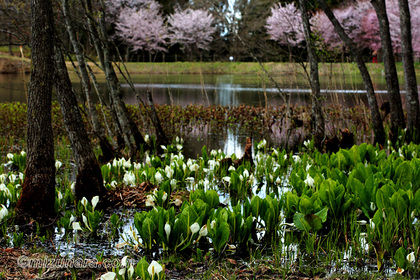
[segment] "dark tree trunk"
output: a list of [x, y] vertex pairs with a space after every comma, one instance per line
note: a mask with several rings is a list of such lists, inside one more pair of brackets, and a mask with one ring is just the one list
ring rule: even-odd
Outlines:
[[417, 144], [420, 140], [419, 133], [420, 132], [419, 125], [420, 124], [419, 117], [419, 100], [415, 69], [414, 64], [411, 28], [411, 16], [408, 1], [406, 0], [398, 0], [399, 4], [401, 31], [401, 38], [402, 56], [407, 96], [406, 94], [407, 124], [407, 140], [416, 142]]
[[59, 47], [55, 46], [55, 85], [57, 96], [61, 109], [65, 126], [71, 143], [77, 166], [77, 174], [75, 190], [76, 198], [80, 200], [84, 197], [90, 200], [92, 197], [97, 195], [101, 197], [106, 193], [103, 183], [103, 179], [100, 168], [92, 149], [79, 109], [76, 97], [72, 87], [63, 56]]
[[387, 14], [386, 9], [385, 0], [370, 0], [373, 6], [377, 15], [379, 26], [382, 48], [382, 56], [384, 64], [387, 87], [389, 97], [391, 121], [390, 122], [391, 134], [390, 141], [395, 142], [398, 138], [399, 130], [404, 128], [405, 124], [402, 103], [400, 95], [398, 77], [394, 58]]
[[315, 44], [312, 36], [307, 7], [306, 8], [307, 2], [306, 0], [299, 0], [300, 9], [301, 13], [304, 30], [304, 33], [307, 45], [308, 56], [310, 67], [310, 75], [309, 79], [312, 95], [311, 94], [312, 124], [312, 129], [315, 143], [317, 147], [321, 146], [325, 136], [325, 129], [324, 118], [320, 101], [320, 89], [318, 67], [318, 59]]
[[54, 148], [53, 136], [51, 120], [51, 104], [53, 73], [50, 66], [54, 64], [53, 55], [53, 36], [54, 32], [52, 4], [50, 0], [31, 0], [31, 16], [32, 38], [31, 42], [32, 52], [32, 63], [28, 97], [27, 128], [27, 162], [24, 182], [22, 188], [22, 193], [16, 208], [19, 218], [17, 219], [23, 221], [28, 218], [43, 222], [55, 216], [54, 204], [55, 202], [55, 173]]
[[372, 81], [370, 75], [366, 66], [363, 59], [361, 51], [347, 34], [339, 22], [336, 18], [331, 10], [324, 0], [318, 0], [318, 2], [325, 13], [333, 24], [336, 31], [342, 40], [346, 45], [355, 59], [363, 80], [367, 94], [368, 103], [370, 108], [373, 125], [374, 135], [374, 142], [383, 145], [385, 142], [385, 133], [379, 109], [376, 98]]

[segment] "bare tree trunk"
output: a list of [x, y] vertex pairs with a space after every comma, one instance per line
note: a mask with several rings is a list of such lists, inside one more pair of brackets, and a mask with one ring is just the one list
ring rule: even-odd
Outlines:
[[420, 140], [420, 134], [419, 124], [420, 126], [419, 100], [415, 69], [414, 64], [411, 28], [411, 18], [408, 0], [398, 0], [399, 4], [401, 31], [401, 38], [402, 56], [404, 72], [406, 84], [406, 88], [407, 96], [406, 94], [407, 124], [407, 140], [416, 142], [417, 144]]
[[55, 202], [55, 173], [54, 148], [53, 136], [51, 120], [51, 104], [53, 73], [50, 66], [54, 64], [53, 55], [53, 51], [54, 30], [52, 5], [50, 0], [31, 0], [31, 15], [32, 37], [31, 45], [32, 49], [32, 63], [28, 97], [27, 126], [27, 162], [24, 182], [22, 188], [22, 192], [16, 208], [18, 215], [18, 220], [24, 221], [25, 219], [30, 218], [40, 222], [44, 222], [55, 216], [54, 204]]
[[10, 33], [8, 34], [9, 42], [9, 47], [8, 45], [9, 54], [10, 56], [14, 56], [12, 49], [12, 34]]
[[151, 112], [150, 111], [151, 117], [151, 119], [156, 129], [157, 141], [157, 143], [165, 145], [166, 145], [170, 144], [164, 132], [154, 104], [153, 99], [152, 93], [149, 89], [145, 92], [147, 93], [148, 101]]
[[382, 55], [384, 63], [386, 83], [389, 97], [391, 121], [390, 125], [391, 131], [391, 141], [394, 142], [398, 139], [399, 130], [404, 128], [405, 124], [402, 103], [400, 95], [398, 77], [394, 58], [387, 14], [386, 9], [385, 0], [370, 0], [373, 6], [377, 15], [382, 47]]
[[59, 47], [55, 45], [55, 70], [56, 76], [54, 81], [58, 99], [61, 109], [65, 126], [71, 143], [77, 166], [77, 174], [75, 190], [76, 198], [80, 200], [84, 197], [90, 199], [94, 196], [98, 195], [103, 197], [106, 193], [103, 183], [102, 173], [94, 153], [80, 113], [76, 97], [72, 87], [63, 56]]
[[111, 141], [115, 147], [119, 147], [116, 141], [115, 140], [116, 138], [114, 133], [111, 129], [108, 123], [107, 117], [104, 110], [107, 106], [103, 99], [98, 82], [94, 73], [90, 66], [87, 63], [87, 70], [89, 71], [89, 75], [91, 79], [93, 85], [99, 101], [100, 102], [101, 110], [104, 120], [105, 125], [108, 133], [111, 139]]
[[106, 75], [110, 77], [109, 81], [111, 81], [111, 91], [113, 98], [115, 104], [117, 109], [117, 117], [118, 115], [122, 127], [127, 136], [124, 135], [124, 138], [129, 138], [134, 140], [133, 152], [130, 152], [131, 157], [134, 157], [136, 153], [140, 148], [142, 146], [146, 147], [147, 145], [145, 141], [122, 99], [120, 91], [120, 84], [118, 80], [117, 76], [114, 70], [109, 52], [108, 39], [106, 31], [105, 22], [105, 12], [104, 14], [105, 6], [103, 0], [100, 0], [102, 7], [100, 21], [101, 35], [102, 41], [104, 44], [103, 48], [104, 54], [104, 60]]
[[[102, 58], [101, 61], [103, 69], [105, 72], [107, 83], [115, 110], [123, 135], [125, 144], [128, 148], [131, 157], [135, 157], [136, 154], [141, 145], [146, 144], [135, 123], [129, 113], [123, 100], [120, 95], [120, 84], [112, 66], [112, 63], [109, 51], [108, 40], [106, 33], [105, 22], [104, 20], [105, 16], [104, 10], [106, 5], [101, 1], [102, 8], [100, 12], [100, 22], [98, 23], [100, 31], [94, 33], [99, 34], [101, 44], [97, 51], [101, 52], [98, 56]], [[93, 26], [92, 17], [91, 19], [92, 12], [90, 0], [86, 0], [87, 11], [90, 23], [91, 29], [97, 29]], [[99, 38], [95, 38], [96, 41]]]
[[312, 129], [316, 146], [319, 147], [322, 145], [323, 140], [325, 136], [325, 127], [324, 118], [320, 101], [320, 89], [318, 67], [318, 57], [317, 57], [315, 44], [312, 36], [308, 13], [306, 0], [299, 0], [299, 2], [301, 13], [304, 30], [304, 33], [307, 44], [307, 48], [310, 67], [310, 78], [309, 80], [312, 93], [311, 97], [312, 117]]
[[[90, 0], [84, 0], [83, 3], [87, 21], [87, 25], [89, 30], [90, 37], [101, 65], [102, 67], [102, 71], [104, 71], [104, 57], [102, 49], [103, 47], [100, 41], [98, 32], [94, 24], [94, 20], [91, 15], [92, 13], [91, 3]], [[118, 146], [121, 150], [124, 146], [123, 133], [116, 111], [111, 93], [109, 96], [109, 104], [108, 108], [111, 113], [111, 117], [114, 123], [115, 129], [115, 133], [117, 138]]]
[[73, 24], [70, 18], [70, 13], [68, 0], [62, 0], [62, 7], [63, 13], [66, 23], [66, 25], [70, 40], [74, 49], [78, 63], [78, 67], [81, 77], [83, 87], [85, 94], [93, 129], [96, 135], [99, 139], [101, 149], [103, 153], [102, 161], [106, 162], [114, 158], [115, 152], [111, 145], [106, 138], [105, 131], [99, 119], [98, 113], [92, 96], [91, 85], [84, 55], [80, 45], [76, 38], [76, 35], [73, 28]]
[[376, 98], [372, 81], [370, 75], [366, 66], [363, 59], [361, 52], [351, 38], [347, 34], [339, 22], [336, 18], [331, 10], [324, 0], [318, 0], [318, 2], [325, 13], [333, 24], [336, 31], [342, 40], [346, 45], [349, 49], [355, 59], [363, 80], [367, 94], [368, 103], [370, 108], [373, 125], [374, 135], [374, 142], [383, 145], [385, 142], [385, 133], [378, 105]]

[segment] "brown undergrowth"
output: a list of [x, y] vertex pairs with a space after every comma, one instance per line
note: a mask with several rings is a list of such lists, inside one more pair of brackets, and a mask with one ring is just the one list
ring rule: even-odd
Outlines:
[[[158, 114], [162, 121], [163, 129], [169, 138], [188, 135], [192, 130], [205, 128], [210, 129], [212, 133], [221, 133], [229, 129], [239, 129], [242, 134], [255, 135], [268, 139], [277, 139], [277, 146], [290, 148], [290, 142], [302, 143], [306, 139], [310, 138], [311, 125], [310, 106], [293, 106], [293, 115], [286, 118], [286, 107], [257, 107], [241, 105], [237, 107], [191, 105], [186, 107], [165, 105], [156, 105]], [[354, 143], [372, 142], [372, 131], [370, 118], [364, 106], [349, 108], [338, 106], [324, 107], [326, 123], [326, 138], [339, 137], [344, 129], [354, 134]], [[18, 103], [1, 103], [0, 108], [0, 134], [5, 139], [11, 139], [16, 143], [25, 139], [26, 131], [26, 104]], [[143, 107], [140, 112], [137, 106], [127, 106], [141, 132], [145, 134], [154, 134], [153, 124], [148, 116], [148, 110]], [[67, 138], [66, 131], [62, 121], [61, 111], [57, 103], [54, 103], [52, 109], [53, 127], [55, 139]], [[85, 117], [85, 123], [94, 144], [99, 145], [91, 130]], [[104, 114], [108, 114], [107, 119], [112, 119], [106, 109]], [[114, 124], [110, 123], [111, 129]], [[10, 150], [11, 145], [7, 145]]]

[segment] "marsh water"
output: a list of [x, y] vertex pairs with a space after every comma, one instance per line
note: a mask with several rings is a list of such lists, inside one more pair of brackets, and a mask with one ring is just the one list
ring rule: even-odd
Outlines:
[[[204, 106], [212, 105], [233, 106], [245, 105], [262, 106], [275, 106], [282, 105], [285, 101], [279, 93], [279, 89], [265, 79], [255, 75], [133, 75], [132, 77], [135, 89], [143, 96], [146, 90], [152, 90], [155, 103], [160, 104], [169, 104], [183, 106], [200, 104]], [[243, 155], [246, 135], [242, 134], [237, 130], [229, 130], [224, 133], [213, 133], [207, 128], [202, 129], [193, 129], [186, 140], [184, 147], [186, 156], [194, 157], [199, 154], [204, 144], [211, 149], [222, 149], [226, 155], [234, 154], [239, 156]], [[331, 104], [352, 107], [361, 104], [366, 104], [366, 98], [362, 81], [357, 77], [341, 77], [332, 75], [328, 77], [321, 77], [321, 87], [325, 105]], [[109, 242], [86, 240], [65, 240], [62, 232], [57, 232], [55, 242], [61, 254], [69, 256], [78, 256], [82, 255], [94, 258], [96, 252], [100, 251], [107, 255], [121, 255], [125, 252], [116, 249], [115, 245], [124, 240], [120, 239]], [[275, 77], [281, 91], [287, 94], [286, 101], [291, 104], [305, 105], [310, 103], [310, 94], [306, 80], [302, 77], [297, 75]], [[26, 102], [28, 76], [16, 75], [0, 75], [0, 102]], [[379, 100], [386, 100], [385, 80], [384, 76], [380, 75], [374, 78], [375, 89]], [[135, 95], [128, 84], [122, 84], [124, 101], [128, 104], [133, 104], [137, 102]], [[133, 225], [132, 212], [120, 212], [125, 223], [123, 234], [127, 235]], [[298, 251], [298, 244], [293, 244], [283, 249], [288, 251], [289, 259], [294, 260]], [[367, 272], [375, 270], [377, 266], [369, 264], [360, 270]], [[252, 191], [257, 195], [264, 196], [264, 188], [257, 193], [257, 189]], [[102, 88], [105, 88], [104, 76], [99, 78]], [[75, 82], [73, 87], [80, 92], [80, 84]], [[344, 266], [348, 271], [353, 268]]]
[[[256, 106], [275, 106], [284, 104], [284, 100], [279, 91], [287, 96], [286, 101], [291, 104], [303, 105], [310, 103], [310, 92], [307, 80], [303, 75], [293, 74], [273, 77], [277, 84], [276, 86], [266, 78], [256, 75], [194, 75], [190, 74], [176, 75], [164, 75], [160, 74], [148, 75], [141, 75], [137, 74], [130, 76], [137, 92], [142, 96], [147, 89], [153, 91], [154, 101], [158, 104], [170, 104], [184, 106], [192, 104], [231, 106], [238, 106], [242, 104]], [[360, 77], [350, 75], [346, 76], [333, 74], [328, 76], [321, 76], [321, 87], [325, 104], [340, 104], [351, 107], [361, 103], [366, 103], [365, 91]], [[20, 74], [0, 74], [0, 102], [26, 102], [29, 76]], [[384, 75], [372, 76], [374, 83], [375, 89], [380, 98], [385, 98], [386, 88]], [[121, 78], [123, 96], [127, 104], [136, 104], [137, 100], [130, 86]], [[105, 79], [104, 75], [98, 75], [98, 80], [105, 94]], [[72, 77], [74, 88], [80, 92], [80, 83], [76, 82], [78, 77]]]
[[[177, 75], [156, 74], [152, 75], [141, 75], [137, 74], [131, 76], [135, 89], [143, 100], [146, 90], [150, 90], [153, 94], [154, 102], [158, 104], [169, 104], [183, 106], [199, 104], [205, 106], [211, 105], [232, 106], [248, 105], [257, 106], [278, 106], [286, 103], [294, 105], [305, 105], [310, 104], [310, 91], [306, 78], [299, 74], [291, 74], [273, 77], [278, 85], [274, 85], [268, 78], [257, 75], [193, 75], [189, 74]], [[361, 104], [367, 104], [366, 96], [361, 78], [357, 75], [333, 75], [321, 76], [321, 86], [324, 105], [330, 104], [351, 107]], [[234, 130], [230, 130], [223, 133], [214, 133], [210, 130], [201, 128], [189, 132], [186, 140], [189, 144], [186, 153], [189, 157], [199, 154], [203, 145], [213, 149], [221, 149], [227, 154], [241, 154], [244, 148], [246, 136]], [[26, 102], [29, 75], [15, 74], [0, 75], [0, 102]], [[372, 76], [379, 102], [387, 99], [385, 79], [383, 75]], [[137, 104], [137, 99], [132, 89], [121, 77], [123, 98], [127, 104]], [[105, 76], [98, 75], [98, 81], [105, 96], [106, 94]], [[73, 85], [77, 92], [81, 92], [81, 86], [76, 76], [72, 76]]]

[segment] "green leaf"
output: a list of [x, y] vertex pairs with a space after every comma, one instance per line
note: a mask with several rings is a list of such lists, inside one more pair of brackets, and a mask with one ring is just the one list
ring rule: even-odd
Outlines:
[[382, 231], [383, 219], [383, 213], [382, 209], [378, 209], [375, 213], [372, 219], [372, 220], [375, 225], [375, 229], [373, 230], [381, 232]]
[[407, 215], [407, 212], [408, 206], [406, 202], [398, 191], [391, 197], [391, 203], [392, 207], [396, 210], [397, 218], [400, 220], [404, 219]]
[[417, 190], [414, 196], [412, 203], [412, 209], [419, 209], [420, 211], [420, 189], [418, 190]]
[[259, 217], [261, 210], [262, 200], [259, 196], [255, 196], [251, 199], [251, 203], [252, 215], [257, 218]]
[[220, 253], [226, 244], [229, 238], [230, 231], [229, 230], [229, 225], [225, 222], [216, 223], [215, 235], [212, 238], [213, 244], [215, 249], [217, 253]]
[[402, 247], [400, 247], [395, 253], [394, 258], [396, 263], [399, 268], [405, 269], [406, 267], [406, 250]]
[[324, 208], [318, 212], [314, 214], [317, 216], [321, 219], [322, 223], [324, 223], [326, 221], [328, 212], [328, 208], [326, 207]]
[[204, 162], [207, 162], [209, 158], [208, 159], [207, 148], [205, 144], [202, 148], [201, 153], [202, 151], [202, 157]]
[[96, 232], [99, 226], [100, 221], [102, 216], [100, 212], [99, 211], [96, 211], [92, 212], [88, 212], [87, 214], [89, 223], [92, 230], [92, 232]]
[[154, 222], [149, 218], [148, 217], [143, 221], [142, 226], [142, 232], [141, 236], [148, 249], [151, 249], [152, 247], [153, 242], [152, 242], [154, 238], [153, 238], [156, 231], [156, 226]]
[[310, 225], [308, 223], [305, 218], [305, 215], [301, 213], [296, 213], [293, 217], [293, 221], [297, 229], [304, 231], [309, 231], [312, 229]]
[[413, 171], [414, 173], [413, 169], [410, 164], [406, 161], [404, 161], [397, 167], [394, 175], [393, 180], [397, 185], [398, 181], [401, 185], [401, 186], [405, 186], [407, 183], [411, 182]]
[[148, 269], [149, 264], [146, 260], [144, 256], [137, 264], [135, 270], [136, 275], [141, 279], [143, 280], [147, 280], [150, 279], [150, 276], [147, 269]]
[[388, 195], [387, 186], [386, 184], [385, 186], [384, 186], [377, 191], [376, 196], [376, 203], [379, 209], [385, 209], [389, 207], [390, 205], [390, 195]]
[[214, 190], [207, 190], [205, 193], [204, 201], [209, 205], [210, 209], [212, 208], [216, 208], [219, 204], [220, 203], [219, 198], [219, 197], [218, 193]]
[[313, 212], [313, 207], [312, 202], [308, 199], [309, 198], [305, 195], [301, 197], [299, 205], [299, 211], [304, 214], [309, 214]]
[[321, 229], [322, 227], [322, 223], [321, 218], [314, 214], [308, 214], [304, 216], [305, 221], [307, 222], [312, 229], [316, 231]]

